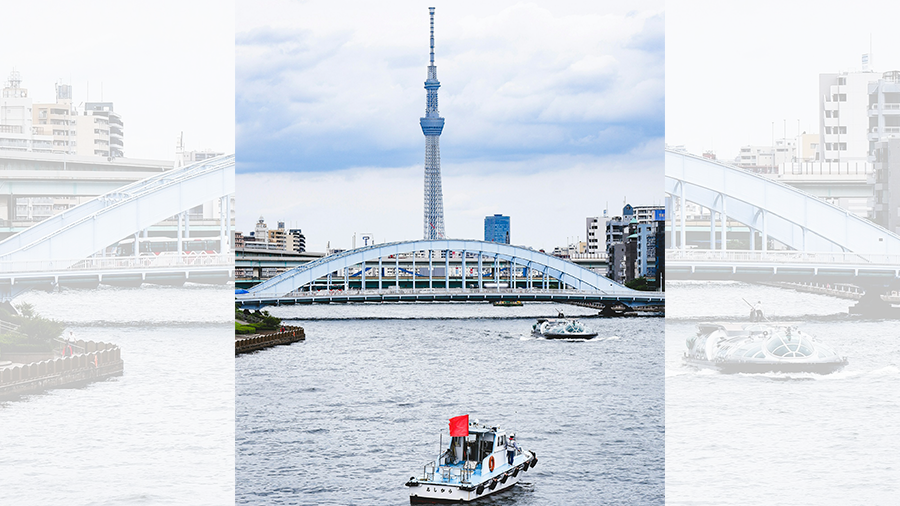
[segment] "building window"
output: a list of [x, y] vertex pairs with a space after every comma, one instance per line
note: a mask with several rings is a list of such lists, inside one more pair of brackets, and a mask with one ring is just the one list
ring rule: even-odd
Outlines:
[[825, 127], [825, 133], [827, 134], [831, 134], [832, 132], [832, 128], [830, 127]]
[[826, 143], [825, 146], [825, 150], [828, 151], [832, 150], [832, 143]]

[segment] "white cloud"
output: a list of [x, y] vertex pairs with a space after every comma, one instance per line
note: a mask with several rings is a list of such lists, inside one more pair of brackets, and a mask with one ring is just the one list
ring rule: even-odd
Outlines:
[[[447, 119], [444, 142], [466, 156], [499, 157], [523, 148], [548, 153], [565, 153], [567, 139], [606, 123], [654, 123], [659, 136], [663, 96], [662, 47], [641, 48], [637, 42], [662, 39], [662, 2], [646, 2], [627, 11], [611, 3], [572, 2], [561, 5], [549, 2], [454, 2], [436, 6], [436, 62], [441, 83], [440, 110]], [[319, 159], [331, 164], [333, 150], [358, 153], [348, 166], [364, 164], [365, 150], [417, 152], [422, 139], [417, 122], [424, 109], [425, 92], [422, 87], [428, 58], [428, 13], [425, 5], [417, 2], [274, 3], [242, 2], [238, 4], [237, 42], [238, 144], [248, 161], [268, 160], [270, 168], [286, 164], [278, 155], [289, 146], [302, 146], [311, 166]], [[637, 136], [628, 145], [592, 145], [593, 153], [620, 152], [648, 140]]]

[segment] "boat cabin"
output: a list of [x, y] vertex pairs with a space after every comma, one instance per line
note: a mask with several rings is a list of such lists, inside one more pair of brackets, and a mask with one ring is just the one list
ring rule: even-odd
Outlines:
[[449, 447], [442, 456], [440, 464], [442, 466], [458, 464], [464, 462], [472, 462], [479, 463], [494, 453], [496, 449], [504, 449], [506, 442], [506, 434], [497, 434], [496, 428], [478, 427], [471, 425], [469, 429], [469, 435], [465, 437], [452, 437]]

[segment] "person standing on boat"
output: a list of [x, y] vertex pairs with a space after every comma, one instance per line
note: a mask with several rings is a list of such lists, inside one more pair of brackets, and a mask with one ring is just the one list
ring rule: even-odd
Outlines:
[[71, 329], [69, 335], [66, 339], [66, 344], [64, 348], [63, 356], [73, 356], [73, 349], [72, 347], [75, 342], [75, 338], [74, 334]]
[[760, 301], [758, 301], [755, 307], [755, 311], [756, 321], [764, 321], [765, 319], [763, 311], [763, 303]]
[[513, 435], [510, 435], [506, 443], [506, 448], [508, 460], [509, 465], [512, 466], [513, 462], [516, 452], [520, 448], [515, 441]]

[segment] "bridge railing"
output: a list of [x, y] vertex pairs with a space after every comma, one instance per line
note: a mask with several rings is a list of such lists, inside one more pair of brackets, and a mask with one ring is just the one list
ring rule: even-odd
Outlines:
[[0, 274], [29, 273], [63, 271], [76, 271], [117, 270], [151, 268], [168, 268], [210, 266], [232, 266], [234, 259], [233, 254], [229, 253], [222, 254], [216, 253], [190, 253], [186, 252], [181, 255], [175, 253], [134, 257], [96, 257], [85, 259], [23, 260], [10, 260], [0, 261]]
[[[375, 296], [395, 295], [442, 294], [521, 294], [525, 295], [542, 294], [565, 295], [595, 295], [596, 291], [587, 290], [545, 289], [535, 288], [531, 289], [521, 288], [493, 288], [463, 288], [419, 288], [415, 289], [405, 288], [365, 289], [367, 290], [353, 289], [345, 290], [339, 289], [304, 291], [297, 291], [285, 295], [269, 293], [256, 293], [246, 298], [290, 298], [301, 297], [324, 298], [336, 296], [364, 296], [368, 295]], [[639, 292], [639, 294], [649, 296], [662, 296], [663, 292]], [[628, 294], [622, 296], [627, 298]]]
[[714, 250], [695, 249], [667, 249], [665, 254], [666, 261], [710, 261], [734, 263], [812, 263], [835, 264], [900, 265], [900, 255], [865, 255], [849, 252], [803, 252], [794, 250], [780, 251]]

